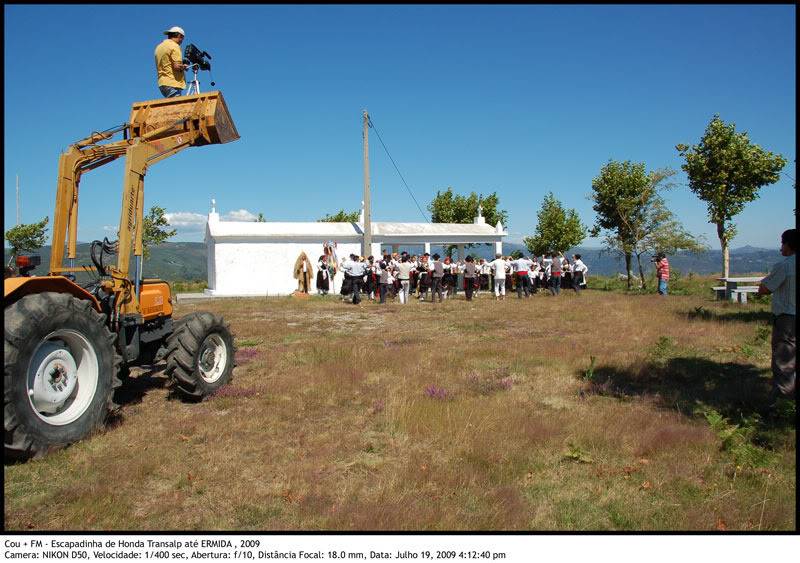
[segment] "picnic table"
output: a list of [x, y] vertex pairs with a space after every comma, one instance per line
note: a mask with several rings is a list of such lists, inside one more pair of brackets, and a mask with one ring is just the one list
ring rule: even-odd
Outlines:
[[756, 277], [721, 277], [716, 279], [725, 285], [711, 288], [715, 293], [717, 299], [724, 299], [741, 303], [747, 304], [747, 293], [757, 293], [759, 284], [764, 276]]

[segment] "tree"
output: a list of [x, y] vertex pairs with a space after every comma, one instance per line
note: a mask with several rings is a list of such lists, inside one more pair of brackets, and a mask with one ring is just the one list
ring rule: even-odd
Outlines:
[[565, 210], [560, 202], [555, 197], [551, 191], [545, 197], [537, 215], [538, 221], [534, 235], [523, 239], [523, 242], [531, 253], [538, 256], [548, 252], [564, 252], [575, 246], [579, 245], [587, 235], [587, 228], [583, 225], [574, 209]]
[[360, 214], [360, 210], [356, 210], [352, 212], [348, 213], [341, 209], [333, 215], [326, 214], [325, 218], [318, 219], [317, 222], [344, 222], [357, 223], [359, 219]]
[[256, 222], [265, 222], [265, 218], [263, 214], [264, 213], [259, 212], [258, 215], [257, 219], [256, 217]]
[[41, 222], [29, 224], [20, 224], [12, 228], [5, 232], [5, 238], [8, 242], [11, 248], [11, 256], [9, 264], [13, 262], [16, 256], [24, 252], [32, 252], [43, 246], [46, 240], [46, 227], [49, 221], [49, 217], [45, 217]]
[[148, 259], [150, 255], [150, 247], [159, 245], [176, 234], [176, 229], [167, 230], [163, 227], [168, 227], [169, 223], [165, 216], [165, 209], [158, 206], [152, 206], [149, 211], [148, 215], [144, 216], [142, 239], [144, 259]]
[[[454, 193], [452, 187], [448, 187], [445, 192], [437, 191], [436, 195], [427, 208], [431, 213], [431, 223], [472, 223], [478, 212], [478, 206], [480, 205], [482, 215], [488, 225], [496, 225], [498, 221], [506, 226], [508, 214], [506, 210], [498, 209], [499, 199], [495, 191], [487, 196], [473, 192], [468, 196]], [[448, 256], [452, 256], [455, 245], [450, 245], [445, 250]], [[473, 247], [475, 244], [467, 244], [467, 248]]]
[[632, 259], [635, 254], [642, 270], [640, 260], [641, 254], [644, 250], [642, 242], [652, 230], [670, 218], [663, 215], [663, 210], [667, 211], [659, 194], [660, 189], [670, 187], [662, 185], [664, 181], [676, 173], [668, 168], [647, 173], [645, 163], [620, 162], [612, 159], [600, 169], [600, 174], [592, 181], [592, 192], [590, 197], [594, 202], [593, 209], [597, 214], [596, 222], [591, 231], [592, 236], [598, 236], [602, 230], [606, 230], [605, 245], [607, 250], [619, 252], [625, 258], [628, 290], [632, 286]]
[[737, 232], [732, 218], [741, 212], [745, 204], [759, 198], [758, 190], [763, 186], [775, 183], [779, 178], [780, 172], [787, 162], [783, 156], [766, 151], [759, 146], [751, 143], [746, 132], [737, 133], [733, 123], [727, 124], [716, 114], [709, 123], [699, 144], [691, 147], [685, 144], [676, 144], [676, 149], [686, 162], [680, 167], [688, 174], [690, 190], [707, 204], [709, 222], [715, 224], [722, 251], [722, 267], [725, 278], [729, 276], [729, 244]]
[[[641, 258], [644, 253], [654, 255], [660, 252], [671, 255], [679, 250], [687, 250], [694, 253], [706, 252], [707, 248], [702, 237], [696, 237], [687, 231], [668, 208], [660, 195], [656, 195], [650, 203], [643, 221], [636, 234], [636, 242], [631, 249], [632, 253], [636, 258], [642, 287], [646, 289], [647, 285]], [[623, 246], [618, 238], [612, 234], [608, 234], [604, 241], [606, 249], [624, 254]]]

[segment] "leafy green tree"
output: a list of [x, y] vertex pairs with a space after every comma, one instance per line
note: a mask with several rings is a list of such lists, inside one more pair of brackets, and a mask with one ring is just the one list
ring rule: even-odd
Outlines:
[[681, 168], [688, 174], [690, 190], [707, 204], [709, 222], [715, 224], [722, 251], [722, 267], [725, 278], [729, 276], [729, 244], [737, 232], [732, 218], [740, 213], [746, 204], [758, 198], [760, 188], [776, 182], [787, 161], [783, 156], [766, 151], [759, 146], [751, 143], [746, 132], [737, 133], [733, 123], [727, 124], [716, 114], [709, 123], [699, 144], [691, 147], [685, 144], [676, 145], [677, 152], [686, 159]]
[[263, 214], [264, 213], [259, 212], [258, 215], [257, 219], [256, 217], [256, 222], [265, 222], [265, 218]]
[[520, 250], [515, 250], [510, 253], [511, 258], [515, 259], [515, 260], [520, 258], [523, 257], [523, 252]]
[[642, 271], [640, 259], [646, 248], [643, 242], [650, 233], [671, 218], [671, 213], [667, 210], [659, 193], [660, 189], [668, 189], [670, 185], [664, 185], [665, 180], [675, 174], [671, 169], [664, 169], [647, 172], [644, 163], [622, 162], [611, 159], [602, 167], [598, 176], [593, 180], [590, 198], [594, 203], [593, 210], [597, 213], [596, 222], [590, 231], [592, 236], [598, 236], [601, 231], [605, 231], [605, 246], [608, 251], [621, 253], [625, 260], [628, 290], [632, 283], [632, 260], [635, 255]]
[[29, 224], [20, 224], [6, 231], [4, 235], [11, 249], [11, 256], [9, 264], [13, 262], [16, 256], [24, 252], [32, 252], [43, 246], [46, 240], [46, 227], [49, 221], [49, 217], [45, 217], [41, 222]]
[[531, 253], [538, 256], [548, 252], [564, 252], [573, 247], [578, 245], [586, 238], [587, 228], [583, 225], [574, 209], [566, 210], [550, 191], [545, 197], [537, 215], [538, 221], [534, 235], [524, 238], [523, 242]]
[[150, 246], [157, 246], [176, 234], [176, 229], [167, 230], [163, 227], [169, 227], [169, 223], [165, 216], [165, 209], [158, 206], [152, 206], [148, 214], [144, 217], [142, 239], [144, 259], [150, 258]]
[[[436, 195], [427, 208], [431, 213], [431, 223], [472, 223], [478, 212], [478, 208], [480, 204], [482, 214], [487, 224], [494, 226], [499, 221], [506, 227], [508, 214], [506, 210], [499, 209], [499, 197], [495, 191], [486, 196], [472, 192], [467, 196], [459, 194], [454, 194], [452, 187], [448, 187], [445, 192], [437, 191]], [[453, 250], [457, 247], [450, 245], [445, 250], [447, 255], [452, 256]], [[467, 244], [467, 248], [473, 247], [475, 244]]]
[[348, 213], [341, 209], [338, 212], [332, 215], [328, 214], [323, 218], [317, 220], [317, 222], [344, 222], [357, 223], [359, 219], [360, 214], [360, 210], [356, 210], [352, 212]]
[[[659, 251], [668, 254], [673, 254], [679, 250], [687, 250], [694, 253], [706, 252], [707, 248], [702, 237], [696, 237], [687, 231], [667, 207], [662, 197], [657, 194], [649, 204], [642, 224], [637, 227], [636, 242], [632, 248], [632, 253], [636, 258], [642, 287], [646, 289], [647, 284], [641, 257], [645, 254], [656, 255]], [[624, 254], [623, 246], [618, 238], [609, 233], [604, 241], [607, 250]]]

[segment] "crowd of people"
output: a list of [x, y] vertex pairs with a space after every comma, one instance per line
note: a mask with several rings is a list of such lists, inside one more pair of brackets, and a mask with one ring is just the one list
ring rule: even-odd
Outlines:
[[[562, 287], [571, 288], [578, 294], [585, 287], [588, 269], [577, 253], [570, 260], [561, 253], [551, 253], [536, 257], [521, 256], [517, 258], [497, 254], [494, 260], [476, 259], [471, 255], [462, 260], [455, 260], [435, 254], [410, 255], [406, 252], [390, 254], [386, 252], [378, 261], [371, 256], [365, 258], [352, 254], [337, 266], [345, 274], [340, 292], [343, 300], [351, 298], [354, 304], [359, 304], [363, 296], [381, 303], [399, 298], [400, 303], [407, 304], [413, 297], [423, 301], [439, 302], [463, 292], [468, 302], [481, 291], [493, 293], [496, 300], [503, 300], [508, 293], [516, 292], [520, 299], [544, 290], [558, 296]], [[331, 281], [335, 270], [327, 254], [319, 257], [316, 286], [319, 293], [326, 294], [332, 290]]]

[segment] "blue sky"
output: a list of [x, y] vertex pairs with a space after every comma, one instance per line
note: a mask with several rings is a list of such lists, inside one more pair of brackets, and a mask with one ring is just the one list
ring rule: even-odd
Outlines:
[[[275, 221], [314, 220], [339, 209], [356, 210], [362, 199], [361, 111], [366, 109], [423, 209], [437, 192], [450, 186], [459, 193], [496, 191], [509, 215], [510, 240], [517, 241], [535, 230], [537, 210], [548, 190], [591, 226], [595, 219], [588, 196], [592, 180], [609, 159], [643, 161], [649, 169], [669, 167], [679, 171], [667, 201], [687, 228], [719, 249], [714, 229], [707, 221], [705, 205], [688, 190], [675, 144], [696, 144], [714, 113], [748, 133], [752, 141], [790, 160], [779, 183], [766, 187], [736, 220], [740, 232], [732, 244], [775, 247], [781, 231], [794, 225], [796, 137], [795, 6], [637, 6], [615, 5], [406, 6], [134, 5], [5, 6], [4, 229], [15, 224], [15, 175], [20, 177], [23, 223], [53, 215], [58, 156], [65, 147], [91, 132], [125, 122], [133, 102], [158, 98], [152, 52], [166, 28], [177, 24], [186, 30], [186, 40], [211, 53], [215, 89], [222, 91], [242, 139], [231, 144], [189, 149], [150, 168], [145, 182], [145, 204], [165, 206], [180, 233], [173, 240], [202, 240], [203, 222], [213, 196], [223, 216], [246, 219], [260, 212]], [[79, 240], [113, 236], [119, 217], [124, 163], [119, 161], [85, 175], [81, 184]], [[374, 133], [370, 139], [373, 221], [423, 221], [422, 217]], [[202, 91], [211, 90], [208, 73], [200, 73]], [[586, 246], [599, 246], [597, 239], [587, 239]]]

